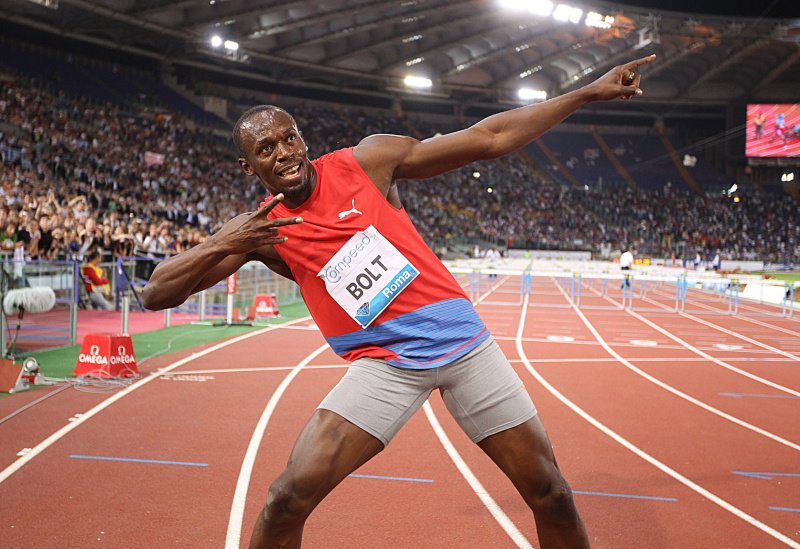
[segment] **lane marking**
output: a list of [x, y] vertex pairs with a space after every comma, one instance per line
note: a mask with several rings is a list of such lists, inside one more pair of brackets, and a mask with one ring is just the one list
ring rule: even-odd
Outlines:
[[404, 481], [422, 483], [432, 483], [435, 481], [431, 479], [412, 478], [406, 477], [398, 477], [377, 475], [359, 474], [353, 473], [348, 476], [350, 477], [368, 479], [388, 480], [395, 481]]
[[[616, 358], [596, 358], [553, 358], [531, 359], [531, 363], [594, 363], [617, 362]], [[630, 359], [637, 363], [644, 362], [662, 363], [683, 362], [707, 362], [708, 359], [701, 357], [683, 357], [673, 358], [665, 357], [661, 358], [657, 357], [641, 357], [643, 358]], [[727, 359], [728, 362], [791, 362], [791, 359], [778, 358], [732, 357]], [[518, 359], [509, 359], [511, 363], [522, 362]]]
[[716, 504], [732, 514], [794, 549], [800, 549], [800, 544], [792, 539], [755, 518], [699, 485], [644, 451], [596, 419], [562, 394], [542, 376], [530, 363], [523, 347], [522, 336], [527, 310], [528, 297], [526, 295], [524, 302], [517, 334], [517, 351], [526, 368], [543, 387], [578, 415], [602, 432], [633, 453], [703, 497]]
[[231, 505], [225, 543], [225, 549], [238, 549], [240, 545], [241, 533], [246, 498], [254, 465], [263, 436], [271, 416], [282, 396], [292, 381], [305, 366], [329, 347], [327, 342], [311, 353], [294, 367], [284, 378], [271, 396], [255, 428], [243, 460]]
[[577, 490], [572, 490], [573, 494], [589, 495], [620, 498], [638, 499], [660, 501], [675, 502], [680, 501], [676, 498], [670, 497], [649, 496], [629, 494], [612, 493]]
[[[45, 439], [24, 455], [0, 472], [0, 484], [43, 451], [63, 437], [72, 430], [100, 412], [112, 404], [155, 379], [159, 379], [160, 375], [149, 375], [136, 382], [98, 404], [83, 414], [77, 414], [71, 418], [69, 423]], [[159, 370], [156, 374], [162, 374], [173, 370], [187, 363], [233, 344], [255, 336], [279, 329], [283, 325], [275, 325], [237, 336], [229, 340], [224, 341], [179, 360]], [[311, 317], [307, 316], [287, 322], [291, 324], [306, 321]]]
[[[216, 373], [238, 373], [261, 372], [284, 371], [293, 369], [297, 366], [277, 366], [273, 367], [234, 368], [228, 369], [208, 369], [185, 371], [181, 371], [180, 375], [198, 375]], [[329, 365], [317, 365], [304, 367], [304, 370], [329, 369], [345, 369], [349, 367], [349, 364], [333, 364]], [[168, 376], [174, 374], [165, 374]]]
[[[678, 312], [679, 315], [709, 327], [713, 329], [727, 334], [772, 352], [786, 357], [796, 361], [800, 361], [800, 357], [791, 353], [778, 349], [767, 344], [756, 340], [742, 334], [707, 321], [685, 312]], [[650, 302], [662, 308], [671, 311], [675, 310], [649, 298], [643, 298], [643, 300]], [[629, 311], [634, 315], [633, 311]]]
[[630, 344], [641, 347], [654, 347], [658, 346], [658, 342], [653, 340], [645, 340], [634, 339], [630, 340]]
[[68, 457], [75, 459], [123, 462], [129, 462], [155, 464], [176, 465], [200, 467], [208, 467], [208, 463], [189, 462], [162, 460], [145, 459], [135, 458], [127, 458], [103, 456], [84, 455], [78, 454], [73, 454]]
[[800, 513], [800, 508], [779, 507], [775, 506], [770, 506], [769, 509], [772, 510], [783, 511]]
[[712, 345], [715, 348], [726, 351], [740, 350], [743, 349], [743, 345], [735, 345], [719, 343], [716, 343]]
[[[792, 449], [800, 451], [800, 445], [783, 438], [775, 434], [747, 422], [710, 405], [679, 390], [640, 369], [619, 354], [606, 342], [588, 319], [563, 290], [563, 295], [574, 311], [604, 349], [624, 366], [645, 379], [667, 391], [679, 397], [722, 418], [761, 435], [771, 439]], [[763, 380], [767, 384], [794, 394], [800, 394], [777, 384]], [[750, 378], [762, 379], [747, 373]], [[739, 370], [730, 365], [729, 369]], [[636, 313], [629, 311], [633, 315], [640, 317]], [[669, 333], [664, 329], [665, 334]]]
[[792, 399], [796, 399], [800, 397], [792, 395], [786, 395], [764, 394], [742, 393], [730, 393], [722, 392], [718, 395], [729, 397], [742, 398], [742, 397], [765, 398]]
[[547, 338], [548, 341], [559, 342], [571, 342], [575, 341], [575, 338], [571, 336], [557, 335], [548, 335]]
[[736, 475], [767, 480], [773, 480], [774, 477], [800, 477], [800, 473], [786, 473], [764, 472], [731, 471], [735, 475]]
[[423, 406], [426, 417], [448, 455], [466, 481], [488, 510], [506, 533], [519, 548], [534, 549], [528, 541], [480, 482], [455, 448], [440, 424], [428, 401], [426, 401]]
[[[731, 351], [750, 355], [754, 354], [773, 355], [769, 351], [757, 349], [744, 349], [740, 351]], [[563, 342], [564, 344], [575, 345], [585, 345], [596, 346], [600, 344], [595, 341], [577, 340], [573, 342]], [[555, 343], [544, 338], [527, 337], [522, 340], [528, 342]], [[516, 341], [513, 336], [494, 335], [494, 339], [498, 341]], [[677, 345], [659, 345], [659, 349], [671, 349], [682, 350], [684, 347]], [[632, 345], [628, 343], [615, 343], [615, 347], [631, 347]], [[650, 314], [661, 314], [657, 312]], [[709, 351], [714, 350], [709, 347]], [[674, 316], [674, 312], [670, 313]], [[787, 360], [795, 360], [791, 358]]]
[[[779, 326], [771, 324], [752, 318], [742, 315], [736, 315], [736, 318], [781, 332], [798, 337], [800, 337], [800, 332], [795, 331]], [[725, 314], [728, 312], [726, 309], [711, 307], [692, 300], [691, 303], [708, 310]], [[770, 313], [756, 308], [748, 307], [744, 304], [740, 304], [740, 308], [746, 308], [760, 313], [769, 315]], [[774, 316], [776, 320], [789, 320], [787, 317], [779, 317], [776, 312]], [[655, 292], [661, 295], [674, 299], [674, 295], [669, 295], [662, 292]]]
[[[736, 367], [703, 351], [687, 342], [669, 331], [636, 312], [630, 309], [625, 309], [627, 313], [642, 322], [696, 354], [728, 370], [770, 387], [794, 396], [800, 397], [800, 392], [774, 382], [745, 370]], [[655, 301], [645, 298], [649, 301], [663, 308], [668, 309], [668, 308]], [[579, 315], [585, 318], [582, 313], [578, 311]], [[605, 299], [611, 301], [606, 297]], [[750, 350], [747, 352], [754, 352]]]

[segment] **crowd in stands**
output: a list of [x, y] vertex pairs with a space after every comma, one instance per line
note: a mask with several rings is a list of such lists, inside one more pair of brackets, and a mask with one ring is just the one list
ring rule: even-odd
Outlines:
[[[0, 80], [0, 250], [7, 255], [44, 260], [82, 258], [98, 248], [106, 261], [116, 256], [142, 255], [156, 257], [177, 253], [204, 240], [235, 214], [256, 208], [265, 190], [256, 180], [246, 178], [238, 166], [230, 141], [186, 123], [178, 113], [139, 113], [120, 106], [48, 92], [34, 82], [15, 77]], [[544, 177], [520, 154], [493, 161], [477, 163], [429, 180], [401, 182], [400, 191], [406, 209], [431, 247], [439, 253], [457, 243], [482, 242], [528, 248], [604, 250], [635, 247], [641, 256], [714, 255], [719, 249], [724, 257], [800, 262], [800, 208], [787, 194], [743, 194], [738, 204], [726, 196], [699, 196], [670, 187], [656, 192], [568, 189]], [[438, 126], [389, 114], [374, 116], [351, 108], [292, 107], [313, 158], [333, 149], [355, 145], [362, 137], [377, 132], [410, 134], [423, 138], [468, 124], [468, 120]]]

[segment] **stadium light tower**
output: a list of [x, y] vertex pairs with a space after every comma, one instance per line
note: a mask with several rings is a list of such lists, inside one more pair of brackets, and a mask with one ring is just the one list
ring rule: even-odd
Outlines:
[[404, 78], [404, 83], [407, 87], [417, 89], [430, 89], [432, 86], [432, 81], [429, 79], [424, 77], [409, 75]]

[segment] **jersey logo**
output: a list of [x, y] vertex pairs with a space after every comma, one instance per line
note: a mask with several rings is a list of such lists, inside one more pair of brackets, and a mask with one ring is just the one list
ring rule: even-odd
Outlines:
[[352, 208], [349, 210], [341, 212], [338, 214], [338, 218], [341, 220], [348, 216], [349, 215], [354, 214], [363, 215], [363, 213], [357, 209], [356, 210], [355, 204], [355, 200], [353, 197], [352, 202]]
[[369, 302], [366, 302], [359, 307], [356, 314], [358, 316], [368, 316], [369, 314], [370, 309]]

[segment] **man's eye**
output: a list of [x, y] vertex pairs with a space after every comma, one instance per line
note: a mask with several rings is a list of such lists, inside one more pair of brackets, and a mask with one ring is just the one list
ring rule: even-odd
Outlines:
[[296, 137], [295, 135], [289, 135], [287, 139], [287, 140], [291, 142], [295, 141]]

